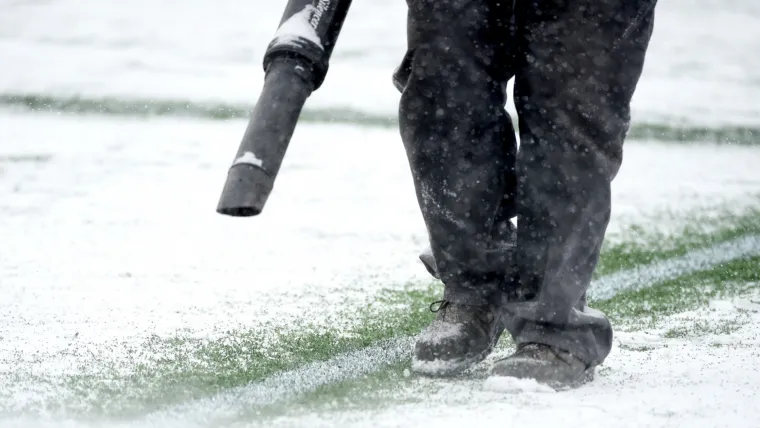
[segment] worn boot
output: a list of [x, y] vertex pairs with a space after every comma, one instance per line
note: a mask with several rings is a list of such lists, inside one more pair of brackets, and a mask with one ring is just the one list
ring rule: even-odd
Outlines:
[[534, 343], [529, 343], [520, 345], [516, 352], [510, 356], [495, 362], [491, 370], [491, 376], [512, 377], [526, 379], [534, 379], [539, 383], [544, 384], [556, 389], [565, 389], [574, 388], [592, 380], [594, 375], [594, 369], [589, 367], [581, 360], [569, 353], [546, 345]]
[[[418, 337], [414, 352], [412, 363], [412, 370], [417, 373], [433, 376], [445, 376], [457, 374], [480, 362], [490, 354], [504, 329], [499, 313], [492, 306], [474, 306], [458, 304], [447, 301], [439, 301], [431, 304], [431, 310], [438, 313], [436, 318]], [[438, 309], [432, 309], [435, 304], [439, 304]]]

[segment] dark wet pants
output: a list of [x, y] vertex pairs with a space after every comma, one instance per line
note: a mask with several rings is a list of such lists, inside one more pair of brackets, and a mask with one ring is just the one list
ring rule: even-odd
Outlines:
[[[498, 305], [505, 315], [506, 327], [517, 343], [538, 342], [568, 350], [591, 365], [600, 364], [610, 351], [613, 331], [603, 313], [586, 307], [585, 297], [600, 251], [611, 212], [611, 184], [622, 162], [623, 142], [630, 125], [630, 102], [641, 73], [653, 26], [655, 0], [420, 0], [408, 0], [408, 52], [393, 79], [401, 94], [399, 114], [401, 134], [409, 160], [418, 199], [447, 300], [467, 305]], [[514, 97], [520, 133], [519, 152], [512, 121], [505, 110], [507, 80], [514, 78]], [[517, 238], [515, 247], [501, 245], [497, 230], [500, 223], [517, 217]], [[505, 251], [488, 251], [495, 247]]]

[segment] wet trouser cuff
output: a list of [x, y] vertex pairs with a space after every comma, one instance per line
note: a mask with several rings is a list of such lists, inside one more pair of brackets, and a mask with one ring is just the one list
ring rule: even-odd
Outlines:
[[[589, 368], [601, 364], [610, 352], [612, 343], [612, 328], [606, 317], [600, 312], [586, 306], [582, 311], [573, 308], [569, 322], [560, 324], [537, 321], [535, 317], [523, 317], [517, 314], [530, 303], [510, 304], [510, 308], [505, 311], [506, 327], [516, 344], [536, 343], [554, 347], [570, 353], [585, 363]], [[516, 311], [512, 310], [519, 305], [524, 306]]]

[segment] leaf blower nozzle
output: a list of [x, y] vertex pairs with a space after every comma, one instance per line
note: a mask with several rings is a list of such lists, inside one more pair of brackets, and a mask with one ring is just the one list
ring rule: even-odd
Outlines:
[[352, 0], [289, 0], [278, 29], [264, 56], [265, 81], [259, 98], [253, 110], [238, 150], [230, 168], [216, 211], [221, 214], [237, 217], [255, 216], [261, 213], [272, 190], [287, 149], [307, 98], [322, 85], [328, 70], [331, 55]]

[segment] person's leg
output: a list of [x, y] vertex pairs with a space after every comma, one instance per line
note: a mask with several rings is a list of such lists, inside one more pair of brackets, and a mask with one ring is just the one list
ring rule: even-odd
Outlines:
[[[394, 79], [397, 87], [402, 91], [399, 110], [400, 132], [407, 153], [417, 197], [428, 232], [436, 271], [444, 285], [444, 300], [436, 320], [422, 333], [415, 349], [416, 368], [423, 372], [433, 366], [439, 374], [462, 369], [485, 357], [503, 330], [491, 304], [507, 266], [497, 260], [507, 258], [489, 256], [497, 213], [512, 210], [515, 190], [514, 162], [516, 143], [511, 120], [505, 109], [507, 81], [510, 75], [509, 30], [511, 2], [491, 0], [409, 0], [409, 52]], [[452, 364], [424, 365], [428, 362]]]
[[510, 205], [514, 196], [514, 160], [516, 145], [512, 123], [505, 109], [507, 72], [506, 68], [509, 8], [488, 0], [409, 0], [409, 52], [405, 62], [409, 65], [406, 73], [396, 73], [396, 84], [402, 88], [399, 113], [401, 136], [407, 152], [419, 203], [429, 234], [437, 269], [446, 287], [446, 299], [456, 303], [486, 305], [498, 282], [492, 279], [494, 268], [487, 263], [484, 255], [489, 246], [494, 219], [501, 204]]
[[518, 51], [515, 96], [521, 140], [517, 161], [518, 176], [516, 267], [514, 282], [508, 285], [506, 311], [509, 321], [506, 325], [520, 349], [525, 344], [547, 345], [518, 350], [518, 355], [495, 364], [493, 374], [524, 375], [537, 377], [556, 376], [561, 379], [563, 374], [541, 374], [535, 359], [555, 360], [560, 365], [567, 356], [566, 369], [574, 376], [601, 363], [610, 351], [612, 336], [610, 323], [603, 314], [585, 306], [585, 295], [598, 259], [611, 211], [611, 183], [622, 163], [623, 143], [630, 121], [630, 103], [642, 71], [646, 52], [653, 28], [655, 0], [550, 0], [523, 2], [518, 0], [515, 13]]

